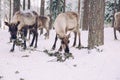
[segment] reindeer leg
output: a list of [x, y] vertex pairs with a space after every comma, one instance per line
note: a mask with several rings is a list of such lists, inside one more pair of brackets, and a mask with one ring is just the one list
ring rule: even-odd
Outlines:
[[38, 38], [38, 32], [36, 30], [35, 37], [36, 35], [36, 40], [35, 47], [33, 48], [37, 48], [37, 44]]
[[74, 39], [73, 48], [76, 44], [77, 32], [74, 32]]
[[26, 27], [23, 31], [24, 33], [24, 45], [23, 49], [26, 49], [26, 41], [27, 33], [27, 29]]
[[49, 30], [47, 30], [47, 39], [49, 39]]
[[10, 44], [12, 42], [12, 38], [10, 36]]
[[44, 28], [46, 29], [45, 38], [45, 39], [49, 39], [49, 29], [48, 28]]
[[43, 34], [43, 28], [41, 28], [40, 35]]
[[32, 41], [30, 45], [30, 47], [32, 47], [35, 39], [35, 34], [33, 32], [33, 37]]
[[81, 48], [81, 43], [80, 32], [78, 32], [78, 36], [79, 40], [78, 48]]
[[56, 35], [54, 45], [52, 47], [53, 51], [55, 49], [57, 40], [58, 38], [56, 33]]
[[64, 53], [69, 53], [69, 47], [67, 45], [64, 51], [66, 52]]
[[23, 45], [23, 49], [26, 49], [26, 42], [27, 30], [26, 26], [24, 26], [21, 31], [22, 32], [21, 37], [24, 41]]
[[16, 41], [16, 39], [13, 43], [12, 50], [11, 48], [10, 52], [13, 52], [15, 47]]
[[59, 51], [62, 51], [62, 43], [61, 46], [60, 45]]
[[114, 30], [114, 39], [117, 40], [116, 31], [115, 27]]

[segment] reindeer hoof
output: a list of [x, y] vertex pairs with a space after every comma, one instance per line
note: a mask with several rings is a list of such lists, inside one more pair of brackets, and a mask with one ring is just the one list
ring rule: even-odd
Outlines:
[[62, 51], [61, 47], [58, 51]]
[[34, 45], [30, 44], [30, 48], [31, 47]]
[[79, 46], [75, 48], [81, 49], [83, 47]]
[[33, 47], [36, 48], [37, 48], [37, 46]]
[[52, 50], [55, 50], [55, 47], [53, 45]]
[[72, 47], [75, 47], [75, 45], [74, 43]]
[[13, 52], [14, 50], [15, 49], [11, 49], [10, 52]]
[[27, 47], [22, 48], [25, 50], [26, 48]]

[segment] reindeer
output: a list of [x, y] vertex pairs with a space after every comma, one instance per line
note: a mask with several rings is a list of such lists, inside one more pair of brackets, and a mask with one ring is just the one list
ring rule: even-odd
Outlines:
[[116, 32], [116, 30], [120, 32], [120, 12], [116, 12], [114, 16], [115, 21], [114, 22], [114, 38], [117, 39]]
[[33, 46], [34, 40], [36, 40], [35, 45], [35, 49], [37, 46], [38, 33], [37, 30], [37, 22], [38, 14], [34, 11], [17, 11], [12, 18], [12, 21], [10, 23], [6, 22], [5, 21], [5, 26], [6, 24], [9, 28], [9, 30], [11, 37], [11, 39], [15, 40], [13, 42], [13, 44], [12, 49], [9, 51], [13, 52], [14, 50], [17, 39], [17, 34], [20, 33], [25, 37], [24, 41], [24, 45], [23, 49], [26, 49], [26, 38], [28, 29], [31, 30], [32, 34], [33, 32], [33, 38], [31, 43], [30, 46]]
[[45, 28], [46, 30], [46, 32], [45, 37], [46, 35], [45, 39], [48, 39], [49, 37], [49, 31], [50, 27], [49, 29], [50, 20], [49, 16], [38, 16], [38, 20], [37, 24], [39, 29]]
[[79, 25], [79, 15], [77, 13], [73, 12], [66, 12], [64, 13], [60, 13], [57, 17], [54, 23], [54, 26], [56, 34], [55, 41], [52, 48], [54, 50], [56, 46], [57, 39], [59, 38], [61, 41], [61, 45], [59, 49], [59, 51], [63, 50], [61, 49], [64, 48], [65, 53], [69, 53], [69, 46], [68, 46], [70, 34], [71, 33], [67, 34], [67, 32], [74, 32], [75, 38], [74, 36], [74, 41], [73, 46], [77, 45], [76, 44], [76, 40], [77, 36], [78, 33], [79, 41], [78, 47], [80, 48], [81, 46], [80, 34], [79, 27], [80, 23]]

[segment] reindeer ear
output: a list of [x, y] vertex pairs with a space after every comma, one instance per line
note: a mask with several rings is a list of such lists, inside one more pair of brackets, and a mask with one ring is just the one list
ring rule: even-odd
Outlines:
[[6, 26], [7, 24], [8, 28], [10, 25], [8, 22], [4, 22]]

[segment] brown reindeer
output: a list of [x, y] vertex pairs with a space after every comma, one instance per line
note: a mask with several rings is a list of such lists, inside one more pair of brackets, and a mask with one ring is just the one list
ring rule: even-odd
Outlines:
[[70, 34], [66, 34], [70, 31], [70, 32], [74, 32], [75, 37], [74, 40], [73, 46], [77, 45], [76, 44], [76, 40], [77, 36], [78, 33], [79, 41], [78, 47], [80, 48], [81, 46], [80, 36], [79, 25], [80, 25], [79, 22], [79, 15], [77, 13], [73, 12], [67, 12], [63, 13], [60, 13], [57, 17], [54, 23], [54, 26], [56, 34], [55, 41], [53, 46], [52, 49], [55, 49], [57, 40], [59, 38], [61, 41], [61, 45], [59, 49], [61, 51], [63, 47], [65, 49], [63, 50], [67, 53], [69, 53], [69, 46], [68, 48], [69, 38]]
[[[10, 49], [11, 52], [15, 50], [14, 49], [16, 42], [17, 38], [17, 34], [20, 33], [26, 38], [28, 29], [30, 29], [33, 34], [33, 38], [31, 43], [30, 46], [33, 46], [34, 40], [36, 40], [35, 45], [35, 49], [37, 46], [38, 33], [37, 30], [37, 22], [38, 14], [34, 11], [17, 11], [12, 18], [12, 21], [10, 23], [6, 22], [5, 21], [5, 26], [6, 24], [9, 28], [9, 31], [11, 35], [11, 39], [14, 39], [13, 46], [11, 50]], [[24, 45], [23, 49], [26, 49], [26, 39], [24, 39]]]
[[49, 28], [50, 20], [49, 16], [38, 16], [38, 20], [37, 24], [39, 29], [45, 28], [46, 30], [45, 40], [46, 39], [50, 38], [49, 37], [49, 32], [50, 26]]

